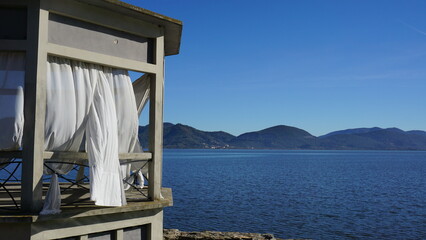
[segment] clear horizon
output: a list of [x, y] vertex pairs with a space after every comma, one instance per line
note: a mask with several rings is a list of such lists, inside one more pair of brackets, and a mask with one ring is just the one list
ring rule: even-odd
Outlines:
[[[166, 76], [164, 121], [188, 125], [204, 131], [225, 131], [234, 135], [259, 130], [277, 125], [286, 125], [304, 129], [316, 137], [334, 131], [362, 127], [399, 128], [403, 130], [426, 130], [426, 26], [426, 1], [276, 1], [241, 1], [149, 0], [145, 1], [125, 0], [130, 3], [180, 20], [184, 23], [180, 55], [166, 57]], [[146, 117], [142, 117], [141, 124], [146, 123]]]

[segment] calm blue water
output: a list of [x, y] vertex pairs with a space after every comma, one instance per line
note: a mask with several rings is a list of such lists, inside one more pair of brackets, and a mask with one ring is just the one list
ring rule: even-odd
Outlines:
[[174, 206], [165, 209], [165, 227], [189, 231], [210, 230], [272, 233], [277, 237], [286, 238], [337, 239], [426, 239], [426, 152], [376, 151], [284, 151], [262, 150], [164, 150], [163, 186], [173, 187]]

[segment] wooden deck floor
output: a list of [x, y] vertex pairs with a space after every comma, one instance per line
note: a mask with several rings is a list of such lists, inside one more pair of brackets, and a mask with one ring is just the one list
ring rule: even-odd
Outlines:
[[[20, 184], [10, 183], [5, 186], [7, 190], [3, 189], [0, 189], [0, 222], [20, 221], [24, 220], [19, 218], [28, 218], [24, 221], [28, 221], [30, 217], [32, 222], [38, 219], [62, 218], [79, 217], [93, 215], [133, 211], [146, 210], [165, 207], [172, 206], [172, 196], [171, 189], [167, 188], [163, 188], [162, 191], [163, 199], [155, 201], [151, 201], [147, 198], [148, 192], [146, 187], [141, 191], [146, 195], [144, 195], [135, 189], [126, 190], [127, 205], [122, 207], [112, 207], [96, 206], [90, 199], [89, 190], [89, 184], [82, 185], [87, 189], [76, 186], [73, 186], [69, 183], [60, 183], [62, 192], [61, 195], [62, 198], [61, 213], [56, 215], [48, 215], [44, 216], [36, 215], [23, 215], [22, 212], [17, 209], [13, 201], [9, 196], [8, 191], [14, 198], [17, 203], [20, 204], [20, 196], [21, 188]], [[43, 184], [43, 199], [47, 192], [49, 184]]]

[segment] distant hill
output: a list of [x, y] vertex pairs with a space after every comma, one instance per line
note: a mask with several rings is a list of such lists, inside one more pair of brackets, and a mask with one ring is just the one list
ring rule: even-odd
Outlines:
[[[209, 132], [199, 130], [189, 126], [180, 124], [164, 123], [164, 148], [192, 148], [196, 149], [207, 148], [260, 149], [308, 149], [339, 150], [426, 150], [426, 132], [418, 130], [408, 131], [406, 132], [397, 128], [391, 128], [383, 129], [378, 127], [370, 128], [359, 128], [336, 131], [319, 137], [315, 137], [306, 131], [295, 127], [281, 125], [268, 128], [262, 130], [245, 133], [238, 136], [234, 136], [228, 133], [221, 131]], [[143, 147], [148, 147], [148, 126], [139, 126], [139, 137]]]
[[425, 131], [417, 130], [410, 130], [412, 131], [407, 131], [407, 133], [412, 134], [424, 136], [426, 136], [426, 132]]
[[355, 150], [359, 149], [368, 150], [426, 150], [426, 134], [422, 134], [416, 131], [413, 134], [411, 131], [407, 132], [397, 128], [389, 128], [385, 129], [377, 128], [361, 128], [359, 129], [353, 129], [334, 132], [320, 137], [319, 148], [324, 149], [342, 149]]
[[357, 134], [366, 133], [374, 131], [381, 130], [381, 128], [375, 127], [371, 128], [358, 128], [342, 130], [331, 132], [325, 135], [319, 137], [322, 138], [334, 135], [351, 134]]
[[[166, 148], [197, 148], [195, 149], [204, 148], [224, 148], [228, 147], [228, 142], [236, 137], [228, 133], [220, 131], [212, 132], [208, 132], [199, 130], [192, 127], [180, 124], [175, 125], [170, 123], [164, 123], [164, 141], [163, 146]], [[143, 147], [148, 146], [148, 126], [139, 126], [139, 138], [141, 142]]]
[[267, 149], [308, 149], [315, 148], [315, 144], [316, 138], [309, 133], [301, 129], [293, 127], [282, 125], [269, 128], [259, 131], [246, 133], [239, 136], [233, 139], [229, 143], [229, 145], [234, 148], [244, 148]]

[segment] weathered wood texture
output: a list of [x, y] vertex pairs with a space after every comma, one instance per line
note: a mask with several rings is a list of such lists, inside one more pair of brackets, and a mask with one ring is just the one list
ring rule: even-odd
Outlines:
[[153, 155], [152, 161], [149, 167], [149, 174], [150, 178], [149, 187], [149, 197], [154, 200], [158, 200], [161, 196], [160, 192], [162, 172], [163, 128], [163, 115], [164, 71], [164, 37], [157, 37], [155, 43], [155, 62], [158, 68], [157, 74], [151, 78], [150, 87], [150, 106], [149, 129], [149, 147], [150, 151]]
[[26, 58], [25, 99], [24, 112], [25, 116], [25, 120], [23, 144], [23, 156], [22, 177], [22, 211], [35, 213], [40, 211], [42, 206], [42, 198], [41, 189], [42, 185], [43, 165], [44, 133], [45, 116], [47, 61], [47, 53], [45, 47], [47, 40], [47, 30], [48, 12], [41, 9], [41, 2], [37, 0], [29, 2], [27, 27], [28, 25]]
[[[18, 215], [13, 211], [14, 205], [9, 196], [4, 189], [0, 189], [0, 223], [5, 222], [19, 222], [34, 221], [39, 218], [44, 220], [49, 219], [74, 218], [81, 217], [104, 214], [107, 214], [146, 210], [157, 208], [161, 208], [173, 205], [172, 193], [170, 188], [162, 188], [161, 191], [163, 198], [155, 201], [151, 201], [135, 189], [133, 189], [126, 191], [126, 197], [128, 200], [128, 204], [121, 207], [110, 207], [96, 206], [90, 199], [89, 186], [88, 182], [82, 185], [86, 187], [86, 189], [78, 187], [69, 183], [60, 183], [61, 189], [63, 189], [61, 196], [62, 200], [61, 213], [53, 215], [40, 216], [36, 214]], [[21, 187], [20, 184], [11, 183], [6, 185], [6, 186], [9, 191], [19, 203]], [[44, 183], [42, 188], [43, 200], [50, 184]], [[145, 187], [142, 191], [147, 195], [147, 190]]]

